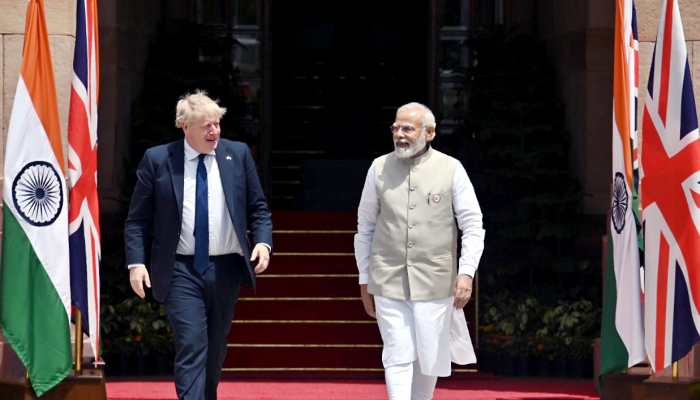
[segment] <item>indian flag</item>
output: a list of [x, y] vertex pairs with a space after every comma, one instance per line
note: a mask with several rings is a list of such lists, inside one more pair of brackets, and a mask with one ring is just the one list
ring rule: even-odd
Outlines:
[[609, 224], [608, 254], [604, 280], [604, 293], [601, 329], [601, 375], [621, 371], [643, 361], [645, 357], [642, 311], [642, 297], [640, 273], [640, 243], [638, 235], [639, 203], [636, 189], [638, 180], [637, 169], [637, 139], [636, 116], [638, 80], [638, 48], [635, 5], [633, 0], [616, 0], [616, 12], [614, 50], [612, 159], [611, 189], [612, 197]]
[[22, 65], [13, 104], [6, 144], [4, 165], [2, 265], [0, 275], [0, 320], [4, 335], [27, 369], [31, 383], [37, 395], [41, 395], [63, 380], [70, 372], [72, 363], [69, 326], [70, 292], [66, 183], [64, 177], [64, 160], [56, 101], [55, 87], [42, 0], [30, 0], [27, 9]]

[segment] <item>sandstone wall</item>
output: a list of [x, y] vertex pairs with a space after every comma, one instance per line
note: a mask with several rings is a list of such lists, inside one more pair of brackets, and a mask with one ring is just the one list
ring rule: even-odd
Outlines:
[[[24, 37], [24, 29], [27, 1], [23, 0], [0, 0], [0, 57], [0, 126], [2, 133], [0, 140], [0, 160], [4, 159], [4, 145], [22, 57], [21, 53]], [[64, 140], [66, 136], [70, 88], [72, 77], [72, 63], [75, 38], [75, 0], [52, 0], [45, 2], [46, 19], [55, 78], [61, 132]], [[0, 163], [0, 177], [2, 169], [3, 163]]]

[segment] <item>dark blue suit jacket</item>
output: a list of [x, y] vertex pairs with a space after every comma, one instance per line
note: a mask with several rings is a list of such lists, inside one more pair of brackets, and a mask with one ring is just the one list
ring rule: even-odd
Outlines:
[[[153, 293], [156, 300], [163, 302], [167, 296], [182, 222], [184, 174], [184, 140], [154, 147], [147, 150], [136, 172], [137, 178], [125, 227], [126, 265], [142, 263], [149, 267]], [[247, 271], [244, 282], [255, 288], [255, 275], [249, 261], [251, 249], [247, 233], [249, 229], [253, 244], [262, 243], [272, 245], [272, 229], [271, 216], [250, 151], [244, 143], [221, 139], [216, 149], [216, 157], [229, 214], [244, 253]], [[150, 263], [146, 261], [150, 252]]]

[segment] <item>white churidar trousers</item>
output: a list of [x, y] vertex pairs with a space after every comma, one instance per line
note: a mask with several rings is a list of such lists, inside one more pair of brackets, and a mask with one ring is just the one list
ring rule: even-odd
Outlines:
[[437, 376], [431, 376], [423, 375], [420, 371], [420, 366], [418, 360], [411, 363], [395, 365], [385, 369], [385, 378], [387, 386], [388, 400], [432, 400], [434, 391], [437, 380]]
[[422, 375], [433, 376], [449, 376], [451, 372], [451, 361], [460, 364], [475, 364], [476, 360], [463, 311], [453, 307], [453, 297], [428, 301], [409, 301], [391, 299], [380, 296], [374, 296], [377, 320], [383, 342], [382, 362], [385, 368], [397, 365], [411, 363], [418, 359]]

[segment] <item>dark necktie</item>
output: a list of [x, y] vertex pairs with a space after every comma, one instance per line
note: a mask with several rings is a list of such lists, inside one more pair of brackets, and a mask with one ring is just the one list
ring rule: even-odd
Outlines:
[[195, 210], [194, 233], [195, 246], [194, 255], [194, 268], [202, 275], [208, 267], [209, 245], [208, 208], [208, 197], [207, 174], [206, 167], [204, 163], [206, 154], [200, 154], [199, 157], [196, 175], [196, 191]]

